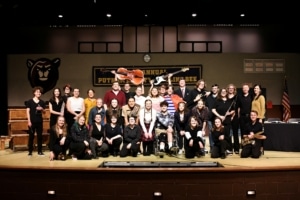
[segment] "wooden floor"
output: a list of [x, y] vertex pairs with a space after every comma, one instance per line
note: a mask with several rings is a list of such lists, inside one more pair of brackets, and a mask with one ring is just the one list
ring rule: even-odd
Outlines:
[[0, 168], [9, 168], [24, 169], [28, 168], [43, 169], [65, 169], [72, 170], [70, 169], [102, 170], [98, 167], [104, 162], [114, 162], [118, 161], [127, 162], [176, 162], [219, 162], [223, 167], [217, 170], [222, 170], [261, 169], [265, 170], [280, 169], [300, 169], [300, 152], [289, 152], [269, 151], [265, 151], [264, 155], [258, 159], [246, 158], [240, 158], [239, 155], [234, 154], [224, 159], [214, 159], [210, 158], [210, 154], [206, 154], [205, 157], [190, 159], [186, 159], [184, 155], [170, 156], [167, 155], [162, 158], [154, 155], [148, 156], [139, 155], [135, 158], [130, 156], [125, 158], [115, 157], [111, 156], [107, 158], [102, 158], [90, 160], [73, 160], [70, 158], [65, 161], [49, 161], [49, 150], [44, 150], [45, 156], [38, 156], [36, 151], [31, 158], [27, 156], [28, 152], [25, 148], [14, 152], [7, 147], [5, 149], [0, 151]]

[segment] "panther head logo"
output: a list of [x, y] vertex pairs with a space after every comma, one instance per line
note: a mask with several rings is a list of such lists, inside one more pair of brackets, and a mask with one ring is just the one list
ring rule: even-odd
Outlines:
[[27, 60], [28, 74], [28, 79], [30, 83], [32, 88], [38, 86], [42, 87], [43, 89], [43, 93], [45, 93], [50, 90], [54, 88], [57, 82], [59, 77], [59, 73], [58, 68], [60, 65], [60, 59], [56, 58], [52, 60], [45, 58], [41, 58], [35, 61], [30, 59]]

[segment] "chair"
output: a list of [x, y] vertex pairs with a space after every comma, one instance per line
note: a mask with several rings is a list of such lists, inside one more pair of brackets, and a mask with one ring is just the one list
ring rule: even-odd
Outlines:
[[300, 123], [300, 118], [291, 118], [286, 122], [291, 123]]

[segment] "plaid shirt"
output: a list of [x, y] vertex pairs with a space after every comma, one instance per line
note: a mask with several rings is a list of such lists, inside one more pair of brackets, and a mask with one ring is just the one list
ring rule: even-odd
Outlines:
[[165, 115], [160, 112], [158, 114], [157, 112], [156, 119], [156, 127], [162, 129], [167, 129], [169, 125], [170, 126], [173, 127], [174, 123], [174, 115], [171, 115], [168, 111], [166, 115]]

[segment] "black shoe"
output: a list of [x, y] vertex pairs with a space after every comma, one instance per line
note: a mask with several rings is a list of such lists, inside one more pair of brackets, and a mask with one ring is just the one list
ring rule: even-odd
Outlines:
[[38, 152], [38, 155], [40, 156], [44, 156], [46, 155], [42, 152]]
[[113, 157], [117, 157], [118, 153], [117, 152], [113, 152]]
[[225, 159], [226, 158], [226, 154], [222, 154], [221, 157], [221, 159]]
[[28, 155], [30, 158], [32, 156], [32, 152], [29, 152]]

